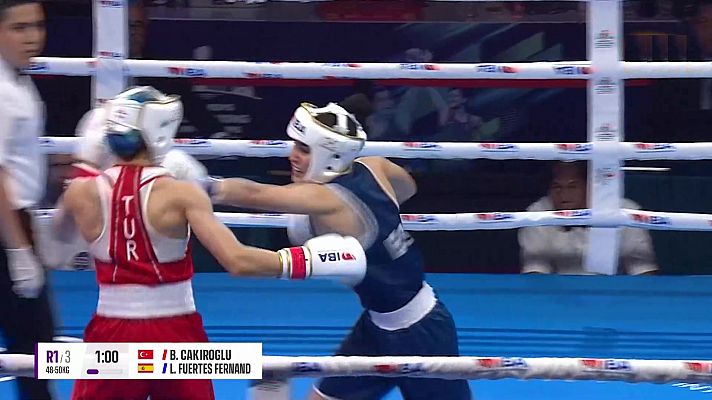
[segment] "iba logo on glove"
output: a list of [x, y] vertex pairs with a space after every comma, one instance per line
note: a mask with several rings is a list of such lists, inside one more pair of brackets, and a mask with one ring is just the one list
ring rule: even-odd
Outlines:
[[327, 252], [323, 253], [319, 253], [318, 255], [321, 261], [321, 262], [325, 262], [330, 261], [328, 262], [343, 261], [355, 261], [356, 259], [354, 255], [350, 253], [346, 252], [341, 253], [339, 252]]

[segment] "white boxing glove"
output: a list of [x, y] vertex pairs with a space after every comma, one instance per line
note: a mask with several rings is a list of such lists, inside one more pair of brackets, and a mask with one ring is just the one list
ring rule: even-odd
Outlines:
[[103, 107], [97, 107], [86, 113], [79, 122], [76, 129], [76, 135], [81, 138], [77, 147], [75, 150], [74, 155], [78, 162], [75, 166], [77, 176], [96, 176], [100, 172], [109, 168], [115, 163], [116, 159], [111, 152], [105, 139], [106, 115], [106, 109]]
[[37, 210], [33, 219], [33, 229], [35, 248], [38, 257], [42, 264], [48, 268], [58, 270], [81, 270], [94, 268], [93, 259], [88, 255], [89, 245], [82, 237], [77, 227], [71, 219], [64, 219], [61, 224], [56, 228], [58, 213], [45, 210]]
[[13, 283], [12, 289], [19, 297], [26, 298], [37, 298], [41, 292], [45, 282], [44, 269], [30, 247], [17, 249], [9, 249], [5, 250], [7, 255], [9, 275]]
[[302, 246], [285, 248], [278, 251], [282, 265], [282, 278], [289, 279], [323, 278], [337, 280], [350, 286], [354, 286], [362, 281], [366, 273], [367, 262], [365, 252], [358, 240], [352, 237], [335, 234], [327, 234], [310, 239]]
[[220, 180], [209, 176], [206, 167], [199, 161], [190, 155], [180, 150], [172, 149], [167, 153], [162, 162], [161, 166], [169, 171], [173, 177], [179, 180], [193, 182], [197, 184], [206, 191], [211, 198], [217, 193], [217, 184]]

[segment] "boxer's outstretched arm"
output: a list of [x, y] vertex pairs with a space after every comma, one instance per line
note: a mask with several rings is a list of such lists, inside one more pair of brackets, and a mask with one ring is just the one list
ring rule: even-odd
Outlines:
[[[320, 236], [312, 239], [303, 246], [282, 249], [277, 252], [246, 246], [240, 243], [228, 228], [215, 217], [210, 201], [206, 194], [196, 186], [183, 182], [176, 182], [181, 186], [176, 189], [183, 194], [182, 199], [185, 205], [185, 215], [194, 233], [211, 254], [231, 273], [236, 275], [280, 277], [286, 279], [300, 279], [317, 278], [336, 279], [352, 285], [359, 283], [364, 278], [367, 263], [364, 250], [355, 238], [333, 234]], [[335, 252], [342, 255], [341, 260], [332, 260], [323, 255]]]
[[297, 214], [315, 215], [332, 213], [344, 207], [344, 203], [329, 189], [324, 185], [312, 183], [295, 183], [287, 185], [279, 185], [263, 184], [241, 178], [229, 178], [217, 183], [217, 195], [213, 197], [215, 201], [222, 204], [268, 211]]
[[203, 190], [189, 183], [175, 181], [172, 191], [177, 194], [184, 209], [186, 219], [195, 235], [206, 248], [227, 271], [235, 275], [250, 276], [265, 276], [278, 277], [282, 275], [282, 266], [279, 256], [276, 252], [247, 246], [239, 242], [227, 226], [219, 221], [215, 215], [210, 200]]
[[196, 183], [207, 192], [214, 203], [275, 212], [316, 215], [331, 213], [346, 205], [333, 192], [323, 185], [310, 183], [300, 183], [283, 186], [258, 183], [250, 180], [241, 178], [217, 179], [210, 178], [205, 167], [191, 156], [177, 150], [173, 150], [166, 155], [162, 164], [176, 179]]

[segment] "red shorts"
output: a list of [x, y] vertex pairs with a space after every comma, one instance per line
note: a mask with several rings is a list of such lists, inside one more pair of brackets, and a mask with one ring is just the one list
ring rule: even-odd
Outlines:
[[[202, 318], [197, 312], [192, 314], [172, 317], [147, 319], [129, 319], [109, 318], [95, 315], [85, 329], [84, 342], [207, 342], [208, 338], [203, 327]], [[73, 387], [72, 400], [145, 400], [150, 396], [151, 400], [215, 400], [212, 382], [209, 380], [77, 380]]]

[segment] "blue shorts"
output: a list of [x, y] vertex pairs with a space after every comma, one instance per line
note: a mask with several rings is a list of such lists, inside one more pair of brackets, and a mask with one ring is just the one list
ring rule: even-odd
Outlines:
[[[420, 321], [408, 328], [394, 331], [386, 331], [376, 326], [371, 320], [367, 312], [363, 313], [350, 333], [342, 343], [336, 355], [347, 356], [459, 356], [457, 333], [453, 318], [444, 305], [438, 302], [431, 312]], [[327, 377], [318, 384], [318, 390], [325, 395], [342, 400], [363, 400], [380, 399], [395, 387], [399, 388], [405, 400], [471, 400], [471, 395], [468, 380], [453, 380], [422, 378], [410, 378], [404, 377], [392, 378], [372, 376], [362, 377]]]

